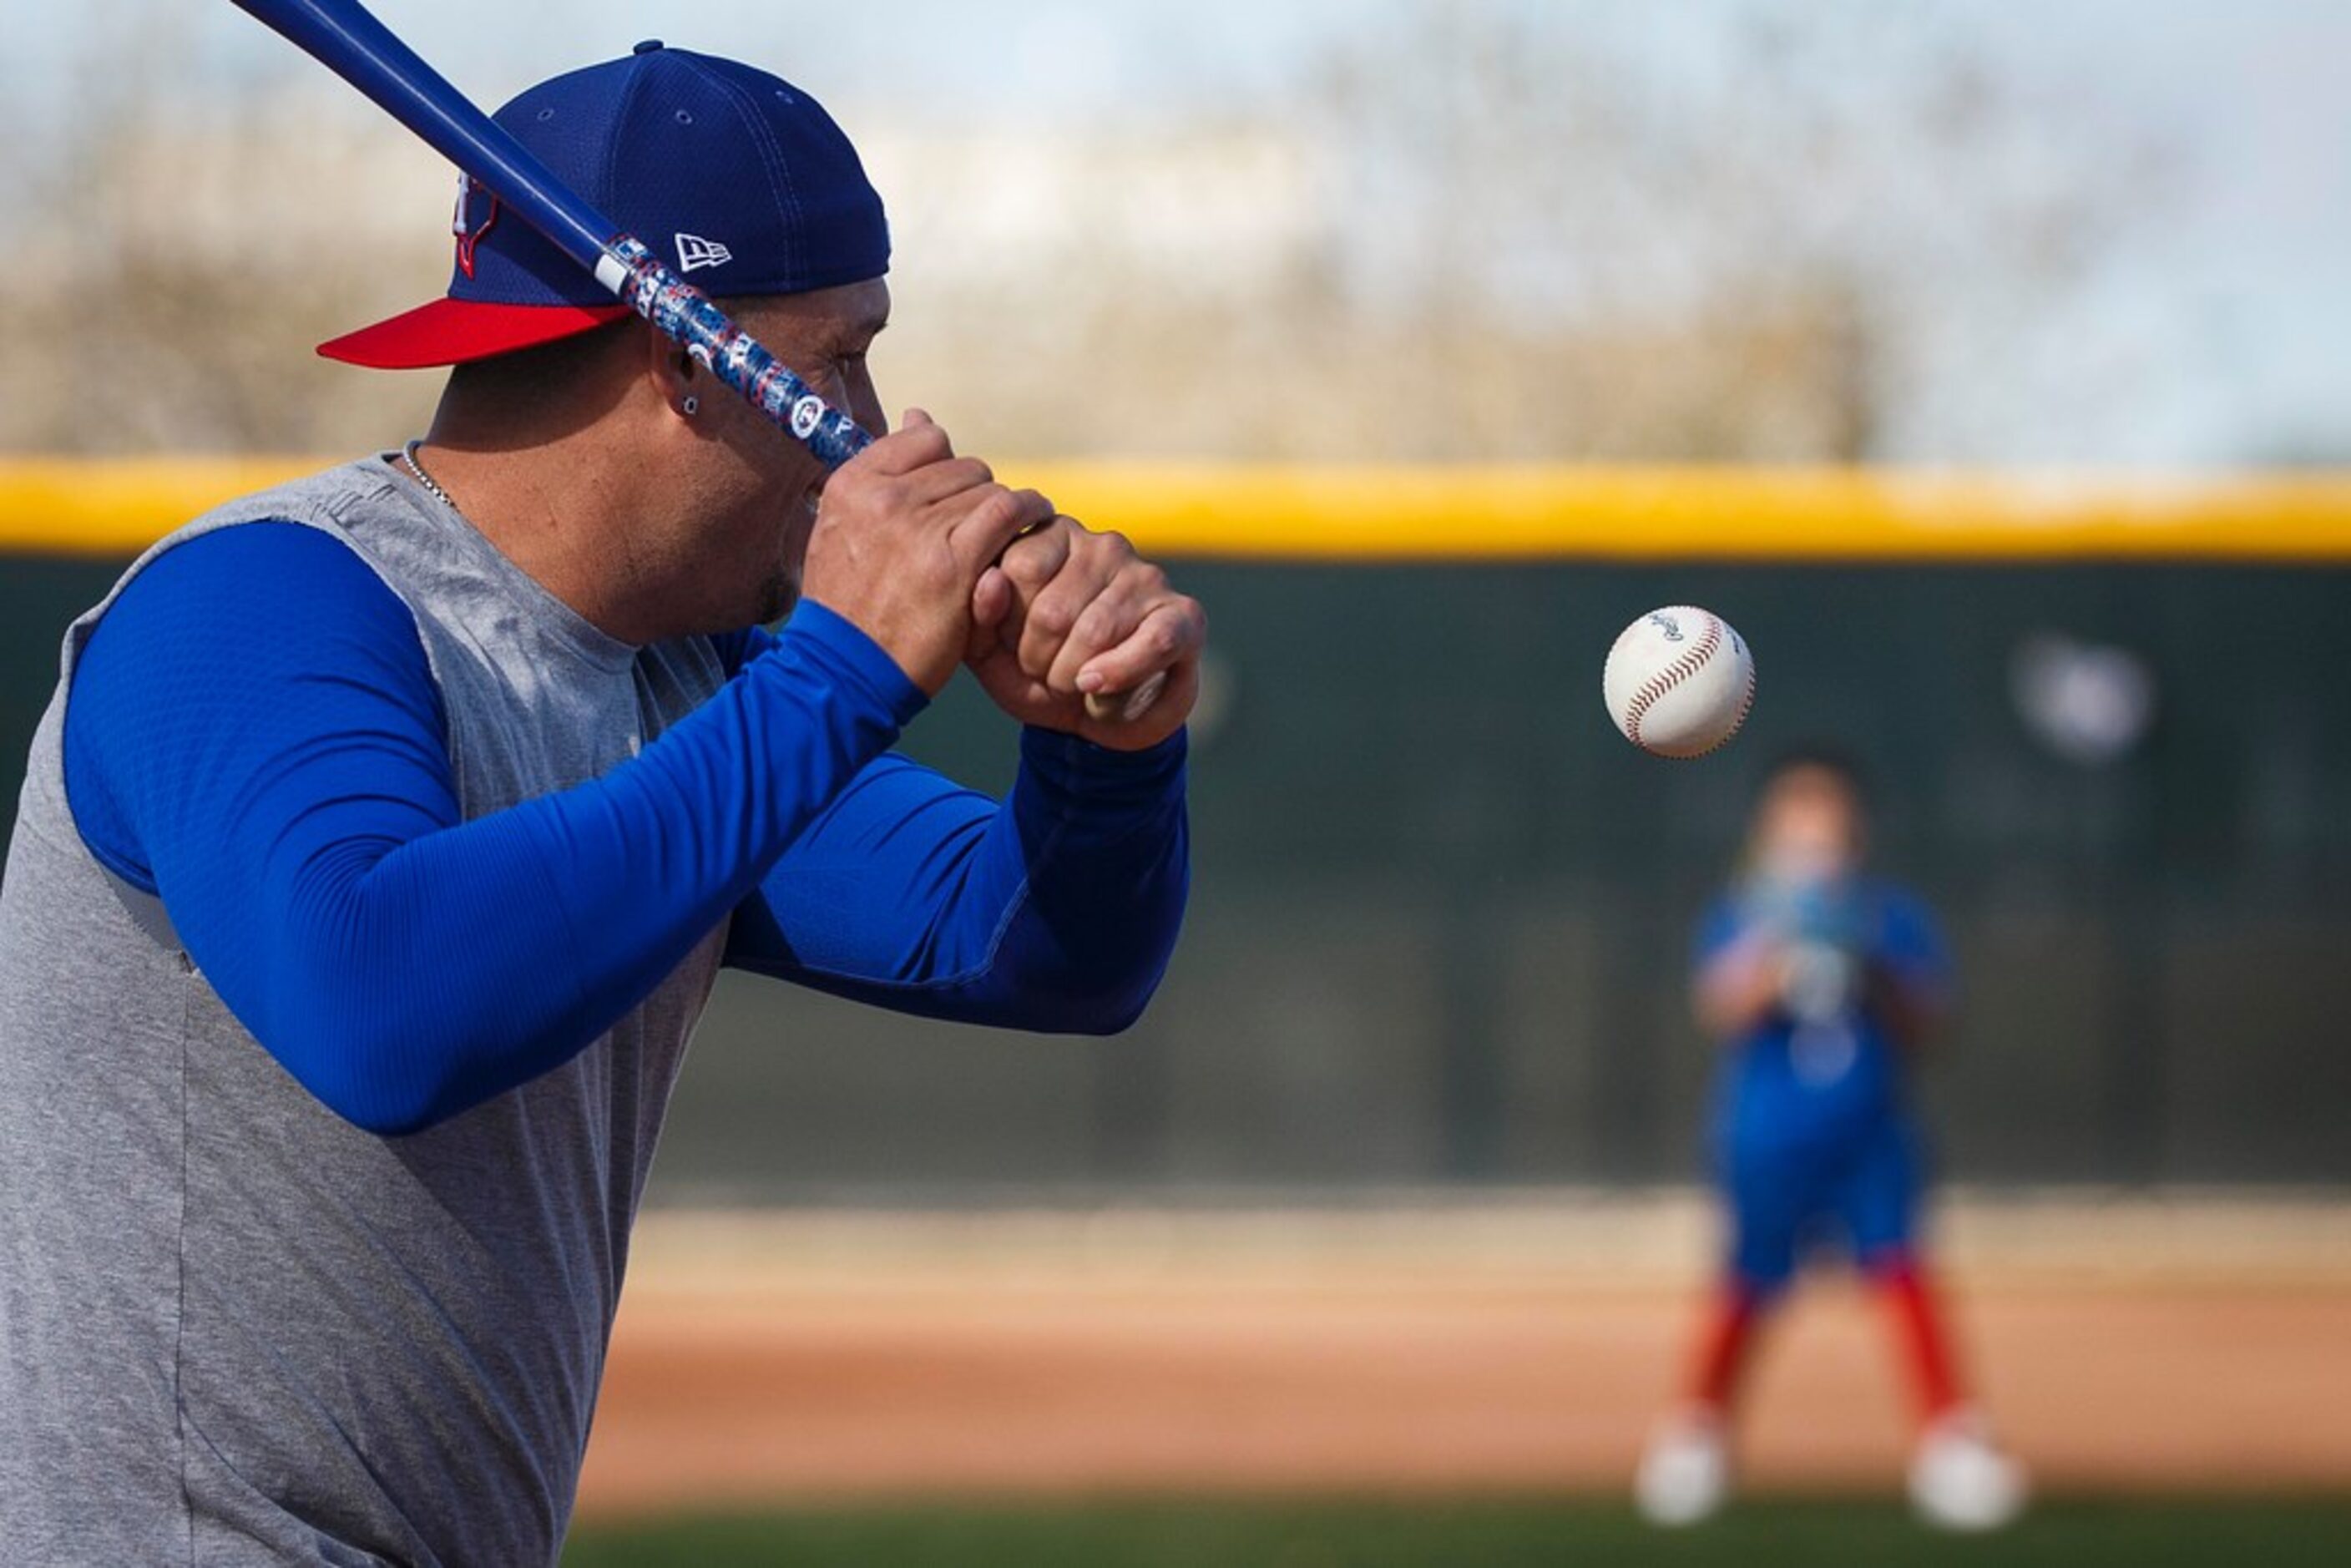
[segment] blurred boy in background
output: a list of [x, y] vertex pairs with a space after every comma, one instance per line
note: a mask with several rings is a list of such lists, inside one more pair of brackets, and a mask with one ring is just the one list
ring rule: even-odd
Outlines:
[[1782, 761], [1766, 777], [1737, 878], [1702, 919], [1692, 997], [1700, 1025], [1723, 1045], [1709, 1138], [1731, 1243], [1728, 1265], [1706, 1319], [1694, 1375], [1680, 1406], [1663, 1422], [1640, 1466], [1635, 1495], [1644, 1513], [1657, 1524], [1691, 1524], [1717, 1511], [1731, 1490], [1730, 1442], [1740, 1387], [1763, 1322], [1794, 1281], [1800, 1259], [1820, 1242], [1840, 1243], [1872, 1284], [1895, 1326], [1920, 1423], [1908, 1488], [1922, 1517], [1950, 1529], [1993, 1529], [2014, 1518], [2025, 1496], [2022, 1470], [1996, 1448], [1961, 1385], [1917, 1231], [1925, 1180], [1919, 1135], [1905, 1091], [1911, 1058], [1949, 1007], [1950, 968], [1928, 909], [1907, 891], [1865, 874], [1865, 809], [1855, 769], [1830, 754], [1807, 752]]

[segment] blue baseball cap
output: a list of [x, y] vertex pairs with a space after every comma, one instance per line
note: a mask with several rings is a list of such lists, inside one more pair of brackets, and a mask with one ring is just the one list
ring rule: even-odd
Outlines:
[[[814, 99], [780, 78], [734, 61], [664, 47], [657, 40], [639, 44], [629, 57], [562, 75], [523, 92], [493, 116], [574, 190], [705, 292], [725, 297], [798, 293], [869, 279], [886, 274], [891, 249], [884, 211], [847, 137]], [[455, 257], [446, 296], [318, 346], [321, 356], [373, 368], [418, 368], [470, 361], [569, 337], [632, 312], [479, 184], [462, 176], [455, 217]]]

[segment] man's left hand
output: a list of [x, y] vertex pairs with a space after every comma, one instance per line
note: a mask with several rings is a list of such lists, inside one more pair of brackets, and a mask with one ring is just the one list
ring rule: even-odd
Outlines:
[[[1093, 532], [1066, 516], [1017, 539], [977, 584], [973, 601], [974, 630], [965, 663], [998, 706], [1020, 723], [1070, 733], [1109, 748], [1141, 751], [1166, 738], [1184, 725], [1199, 694], [1199, 662], [1206, 640], [1206, 615], [1197, 601], [1171, 589], [1164, 570], [1139, 557], [1123, 535]], [[1158, 691], [1139, 712], [1132, 711], [1155, 683]]]

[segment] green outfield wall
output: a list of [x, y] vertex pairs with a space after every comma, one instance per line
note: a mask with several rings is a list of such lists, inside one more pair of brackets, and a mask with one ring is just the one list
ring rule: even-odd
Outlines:
[[[2320, 478], [2193, 486], [1786, 475], [1530, 475], [1354, 492], [1373, 527], [1343, 549], [1350, 477], [1307, 476], [1251, 527], [1249, 476], [1097, 470], [1061, 476], [1106, 519], [1123, 493], [1211, 612], [1218, 661], [1195, 765], [1196, 904], [1183, 949], [1153, 1015], [1117, 1041], [1043, 1040], [900, 1020], [756, 981], [727, 981], [696, 1043], [659, 1178], [671, 1199], [941, 1199], [1101, 1191], [1676, 1179], [1695, 1175], [1709, 1050], [1686, 1021], [1680, 990], [1690, 919], [1730, 856], [1757, 769], [1789, 744], [1826, 739], [1862, 757], [1877, 779], [1882, 864], [1926, 891], [1950, 927], [1967, 993], [1958, 1030], [1921, 1076], [1946, 1172], [1971, 1181], [2337, 1183], [2351, 1179], [2351, 481]], [[1633, 614], [1669, 601], [1708, 604], [1745, 632], [1758, 656], [1761, 695], [1747, 735], [1715, 759], [1667, 764], [1632, 752], [1601, 712], [1597, 674], [1610, 639]], [[25, 510], [30, 480], [0, 472], [0, 779], [12, 801], [25, 742], [55, 676], [57, 634], [169, 507], [199, 492], [166, 486], [139, 522], [64, 536]], [[2019, 674], [2050, 647], [2126, 655], [2150, 684], [2152, 721], [2135, 745], [2095, 766], [2053, 752], [2018, 706]], [[919, 722], [909, 748], [977, 784], [1004, 782], [1012, 737], [960, 690]], [[1735, 537], [1716, 514], [1761, 519]]]

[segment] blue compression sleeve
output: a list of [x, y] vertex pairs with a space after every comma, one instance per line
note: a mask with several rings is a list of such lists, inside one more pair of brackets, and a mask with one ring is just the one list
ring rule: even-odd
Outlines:
[[1115, 753], [1051, 731], [1024, 731], [1020, 776], [1002, 805], [899, 758], [883, 758], [862, 771], [787, 852], [737, 917], [727, 961], [851, 998], [927, 1016], [1045, 1030], [1106, 1033], [1134, 1022], [1162, 977], [1180, 927], [1188, 885], [1184, 735], [1140, 754]]
[[749, 894], [784, 849], [923, 706], [923, 695], [869, 638], [812, 605], [716, 697], [601, 779], [461, 823], [436, 689], [408, 610], [339, 539], [292, 523], [254, 523], [200, 537], [151, 562], [99, 622], [78, 665], [64, 738], [69, 800], [86, 842], [104, 865], [163, 902], [184, 946], [229, 1009], [295, 1077], [338, 1113], [374, 1132], [409, 1132], [453, 1115], [569, 1060], [643, 998]]

